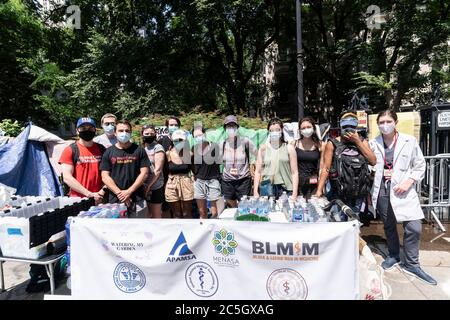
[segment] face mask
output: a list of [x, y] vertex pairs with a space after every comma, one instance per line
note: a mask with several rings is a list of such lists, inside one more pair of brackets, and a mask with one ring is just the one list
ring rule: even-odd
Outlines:
[[109, 125], [107, 126], [103, 126], [103, 128], [104, 132], [108, 135], [110, 135], [114, 134], [115, 128], [113, 125]]
[[301, 129], [301, 133], [304, 137], [308, 138], [312, 136], [314, 132], [314, 129], [312, 128], [307, 128], [302, 130]]
[[270, 132], [269, 135], [271, 141], [279, 141], [282, 135], [282, 133], [277, 131], [275, 132]]
[[169, 125], [169, 128], [168, 129], [170, 134], [171, 134], [175, 131], [179, 129], [180, 128], [176, 125]]
[[156, 136], [143, 136], [144, 143], [150, 144], [152, 143], [156, 140]]
[[387, 135], [393, 133], [395, 129], [395, 123], [385, 123], [383, 124], [378, 126], [381, 133]]
[[117, 137], [118, 141], [124, 144], [126, 144], [131, 138], [131, 134], [126, 132], [121, 132], [119, 133], [118, 133]]
[[82, 140], [86, 141], [90, 141], [94, 138], [95, 134], [95, 132], [88, 130], [86, 131], [79, 132], [79, 136]]
[[233, 137], [236, 136], [237, 132], [237, 129], [235, 128], [227, 128], [226, 131], [229, 137]]

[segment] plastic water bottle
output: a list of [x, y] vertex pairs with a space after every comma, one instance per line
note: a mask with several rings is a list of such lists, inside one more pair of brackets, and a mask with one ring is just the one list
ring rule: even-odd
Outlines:
[[244, 215], [248, 213], [249, 210], [248, 205], [247, 197], [245, 196], [243, 196], [239, 202], [238, 205], [238, 216]]
[[255, 198], [251, 198], [249, 202], [249, 214], [255, 214], [256, 216], [257, 212], [257, 203]]
[[127, 208], [125, 204], [121, 203], [120, 205], [119, 203], [119, 213], [121, 218], [127, 217]]
[[113, 204], [111, 207], [111, 216], [112, 214], [111, 218], [120, 218], [120, 210], [118, 205], [117, 204]]
[[292, 222], [303, 222], [304, 220], [303, 213], [303, 209], [300, 202], [298, 200], [294, 205], [294, 207], [292, 213]]
[[302, 203], [303, 217], [303, 222], [310, 222], [310, 218], [309, 209], [306, 203]]

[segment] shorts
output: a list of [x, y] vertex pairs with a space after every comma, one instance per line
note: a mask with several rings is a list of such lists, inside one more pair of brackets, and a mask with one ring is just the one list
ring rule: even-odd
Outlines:
[[222, 180], [222, 191], [224, 195], [225, 200], [239, 200], [244, 196], [249, 196], [251, 193], [251, 177], [247, 177], [242, 179], [236, 180], [232, 180], [228, 181]]
[[215, 179], [207, 180], [197, 179], [194, 183], [194, 198], [197, 199], [206, 199], [209, 201], [215, 201], [219, 199], [221, 195], [221, 186], [219, 180]]
[[190, 201], [194, 199], [194, 194], [193, 179], [187, 175], [169, 175], [165, 190], [165, 198], [167, 202]]
[[131, 218], [148, 218], [148, 210], [147, 205], [145, 200], [141, 200], [136, 202], [132, 202], [132, 205], [127, 209], [128, 217]]
[[164, 186], [160, 188], [155, 190], [152, 190], [150, 195], [146, 197], [146, 199], [147, 201], [152, 204], [162, 204], [164, 201], [165, 200], [164, 191], [165, 190]]
[[303, 195], [303, 197], [307, 199], [311, 198], [311, 196], [315, 194], [317, 190], [317, 184], [310, 184], [309, 179], [311, 178], [307, 177], [301, 177], [300, 175], [299, 180], [299, 186], [298, 191], [299, 195]]

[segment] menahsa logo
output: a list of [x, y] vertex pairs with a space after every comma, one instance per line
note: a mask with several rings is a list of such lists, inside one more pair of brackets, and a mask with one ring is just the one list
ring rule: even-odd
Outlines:
[[235, 267], [239, 266], [239, 260], [230, 256], [231, 255], [235, 255], [238, 244], [234, 236], [234, 233], [228, 231], [224, 229], [219, 230], [221, 231], [215, 231], [214, 236], [212, 240], [212, 244], [214, 245], [216, 255], [212, 257], [215, 264], [220, 266]]
[[191, 260], [196, 258], [195, 254], [190, 250], [188, 246], [185, 238], [183, 232], [180, 232], [180, 234], [173, 247], [166, 261], [167, 262], [171, 262], [186, 261]]

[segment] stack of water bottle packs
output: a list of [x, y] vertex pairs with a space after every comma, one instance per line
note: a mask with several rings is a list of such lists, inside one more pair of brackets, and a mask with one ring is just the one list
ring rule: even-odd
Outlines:
[[[304, 197], [298, 197], [295, 203], [285, 192], [276, 201], [271, 197], [259, 197], [259, 198], [243, 196], [239, 202], [237, 211], [234, 217], [235, 220], [248, 220], [273, 221], [277, 213], [282, 213], [284, 222], [329, 222], [330, 220], [323, 209], [328, 205], [328, 201], [324, 198], [312, 198], [307, 201]], [[260, 219], [252, 219], [253, 214]], [[279, 218], [276, 222], [282, 222]]]
[[37, 259], [52, 252], [57, 245], [65, 246], [65, 235], [64, 228], [68, 217], [77, 215], [81, 210], [86, 209], [93, 203], [93, 199], [88, 199], [64, 197], [12, 196], [3, 201], [2, 208], [0, 212], [0, 250], [2, 255], [11, 257], [31, 259]]

